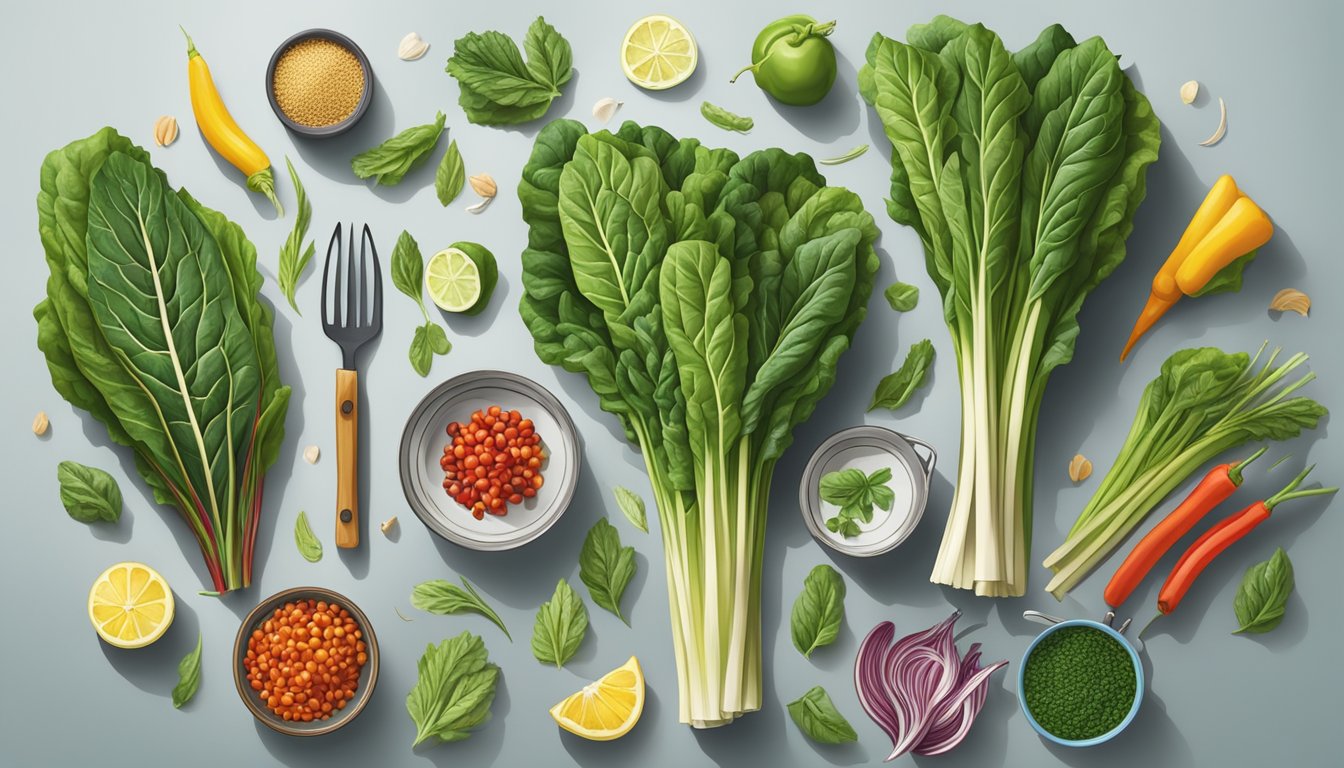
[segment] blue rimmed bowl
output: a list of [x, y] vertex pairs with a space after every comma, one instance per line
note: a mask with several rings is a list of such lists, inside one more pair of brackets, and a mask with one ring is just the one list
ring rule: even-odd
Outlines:
[[[1054, 743], [1069, 747], [1089, 747], [1108, 742], [1126, 729], [1136, 717], [1145, 693], [1145, 681], [1143, 667], [1137, 651], [1127, 639], [1114, 629], [1100, 622], [1083, 619], [1059, 621], [1041, 632], [1026, 649], [1018, 668], [1017, 695], [1020, 707], [1031, 727], [1042, 737]], [[1098, 736], [1082, 740], [1070, 740], [1055, 735], [1039, 724], [1028, 706], [1025, 689], [1025, 674], [1027, 662], [1038, 645], [1048, 636], [1067, 627], [1084, 627], [1104, 633], [1117, 641], [1127, 652], [1135, 672], [1135, 688], [1134, 699], [1126, 715], [1121, 722], [1110, 730]]]

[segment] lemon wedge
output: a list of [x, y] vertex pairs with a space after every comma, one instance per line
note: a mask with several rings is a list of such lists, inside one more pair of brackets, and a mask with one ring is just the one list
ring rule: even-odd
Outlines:
[[560, 727], [578, 736], [595, 741], [609, 741], [623, 736], [633, 728], [641, 716], [645, 698], [645, 681], [637, 658], [633, 656], [624, 664], [550, 708], [550, 714]]
[[621, 63], [624, 73], [632, 83], [649, 90], [664, 90], [684, 82], [694, 71], [698, 63], [698, 49], [692, 34], [677, 20], [665, 15], [650, 15], [635, 22], [628, 30], [622, 42]]
[[101, 638], [113, 646], [130, 649], [144, 647], [158, 640], [172, 623], [175, 613], [174, 597], [165, 579], [149, 566], [135, 562], [123, 562], [110, 566], [93, 582], [88, 599], [88, 611], [91, 622]]

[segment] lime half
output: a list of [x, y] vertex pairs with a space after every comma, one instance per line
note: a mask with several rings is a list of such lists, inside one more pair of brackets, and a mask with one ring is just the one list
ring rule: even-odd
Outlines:
[[493, 256], [486, 248], [474, 243], [460, 242], [436, 253], [429, 260], [425, 274], [425, 281], [428, 292], [435, 305], [446, 311], [473, 314], [479, 313], [487, 304], [497, 281], [497, 266]]

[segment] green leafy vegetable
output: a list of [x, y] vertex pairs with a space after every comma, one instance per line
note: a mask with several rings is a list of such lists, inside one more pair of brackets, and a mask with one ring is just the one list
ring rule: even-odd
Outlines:
[[1281, 623], [1289, 597], [1295, 586], [1293, 566], [1283, 549], [1279, 546], [1269, 560], [1251, 566], [1246, 572], [1240, 584], [1234, 600], [1234, 610], [1240, 626], [1233, 634], [1246, 633], [1258, 634], [1271, 631]]
[[464, 187], [466, 179], [465, 168], [456, 140], [452, 140], [436, 171], [435, 187], [437, 196], [441, 204], [446, 207], [458, 196]]
[[118, 523], [123, 506], [122, 493], [116, 480], [106, 471], [71, 461], [63, 461], [58, 464], [57, 472], [61, 501], [70, 517], [80, 522], [91, 523], [99, 521]]
[[375, 147], [357, 155], [352, 160], [351, 167], [357, 177], [363, 179], [374, 178], [379, 185], [393, 186], [401, 182], [407, 174], [426, 159], [437, 144], [444, 129], [446, 118], [443, 112], [438, 112], [434, 122], [409, 128]]
[[561, 667], [574, 656], [586, 634], [588, 623], [587, 610], [577, 594], [562, 577], [558, 582], [552, 599], [542, 604], [536, 615], [531, 643], [532, 652], [538, 661]]
[[1057, 24], [1020, 52], [1009, 52], [994, 31], [941, 16], [909, 30], [906, 43], [875, 34], [858, 78], [860, 94], [873, 107], [893, 148], [888, 215], [920, 236], [928, 273], [938, 288], [957, 361], [962, 397], [961, 463], [954, 498], [931, 580], [989, 596], [1018, 596], [1025, 591], [1031, 527], [1031, 482], [1038, 415], [1051, 371], [1071, 360], [1079, 329], [1077, 317], [1087, 295], [1120, 264], [1138, 204], [1144, 199], [1146, 169], [1157, 157], [1161, 128], [1146, 98], [1136, 90], [1100, 37], [1077, 43]]
[[447, 62], [446, 71], [458, 81], [460, 105], [471, 123], [485, 125], [508, 125], [528, 122], [542, 117], [572, 75], [572, 53], [569, 43], [540, 15], [528, 29], [524, 41], [527, 58], [526, 63], [513, 40], [503, 33], [492, 31], [481, 33], [471, 32], [455, 41], [453, 55]]
[[309, 227], [312, 209], [304, 188], [290, 160], [286, 157], [288, 172], [295, 190], [298, 210], [293, 228], [279, 254], [277, 279], [282, 292], [293, 310], [300, 314], [295, 298], [295, 293], [298, 281], [315, 253], [315, 241], [310, 241], [306, 247], [302, 244]]
[[595, 604], [611, 612], [628, 625], [629, 623], [620, 610], [620, 600], [635, 571], [634, 547], [621, 546], [618, 530], [602, 517], [590, 530], [585, 539], [580, 555], [580, 578], [587, 587]]
[[462, 741], [470, 736], [472, 729], [488, 720], [495, 695], [500, 669], [489, 661], [487, 651], [481, 638], [465, 631], [460, 636], [442, 641], [438, 646], [430, 644], [418, 663], [418, 679], [406, 698], [407, 709], [416, 727], [415, 746], [429, 739], [437, 739], [439, 743]]
[[1116, 461], [1070, 530], [1064, 543], [1045, 559], [1044, 564], [1055, 573], [1046, 589], [1060, 599], [1102, 560], [1172, 491], [1200, 467], [1223, 452], [1252, 441], [1286, 440], [1315, 425], [1328, 411], [1309, 397], [1288, 397], [1315, 377], [1311, 372], [1290, 380], [1291, 374], [1308, 360], [1307, 355], [1298, 353], [1277, 365], [1278, 349], [1257, 367], [1263, 346], [1254, 358], [1244, 353], [1229, 354], [1212, 347], [1179, 350], [1163, 363], [1160, 374], [1144, 390], [1133, 425]]
[[917, 286], [901, 282], [894, 282], [884, 291], [884, 295], [893, 310], [899, 312], [907, 312], [912, 310], [916, 307], [919, 297], [919, 290]]
[[422, 314], [425, 323], [415, 329], [408, 356], [414, 370], [423, 377], [428, 375], [435, 355], [447, 355], [451, 350], [451, 345], [442, 327], [431, 320], [423, 301], [423, 279], [424, 261], [418, 244], [408, 232], [403, 230], [394, 247], [391, 258], [391, 274], [394, 287], [415, 301]]
[[179, 681], [172, 691], [172, 701], [174, 708], [180, 708], [194, 697], [199, 688], [200, 682], [200, 662], [203, 637], [198, 631], [198, 641], [194, 649], [181, 659], [178, 666]]
[[311, 563], [319, 562], [323, 555], [323, 548], [320, 541], [312, 530], [305, 512], [301, 510], [296, 519], [294, 534], [295, 541], [298, 551], [304, 559]]
[[290, 390], [280, 384], [269, 308], [257, 298], [263, 279], [256, 269], [256, 251], [240, 228], [183, 191], [169, 188], [164, 174], [151, 166], [147, 153], [108, 127], [48, 155], [42, 166], [38, 203], [39, 229], [50, 272], [46, 297], [35, 309], [39, 347], [46, 358], [53, 385], [64, 398], [102, 423], [113, 441], [132, 449], [138, 470], [159, 502], [177, 507], [196, 538], [216, 593], [250, 584], [253, 548], [262, 508], [262, 479], [279, 452]]
[[808, 417], [834, 381], [836, 362], [848, 347], [869, 303], [878, 262], [872, 246], [879, 232], [853, 191], [826, 185], [809, 156], [770, 149], [743, 156], [628, 122], [615, 131], [590, 134], [576, 121], [556, 120], [541, 130], [518, 187], [530, 245], [523, 255], [521, 312], [542, 361], [585, 375], [602, 408], [613, 414], [645, 459], [663, 536], [682, 722], [709, 728], [762, 706], [760, 577], [770, 483], [776, 462], [791, 442], [793, 428]]
[[804, 581], [803, 590], [793, 604], [790, 620], [792, 641], [796, 649], [807, 658], [815, 649], [832, 643], [838, 636], [844, 613], [845, 584], [839, 573], [831, 566], [822, 564], [814, 567]]
[[466, 578], [462, 576], [462, 588], [442, 579], [427, 581], [413, 587], [410, 604], [418, 610], [440, 615], [449, 615], [467, 612], [477, 613], [487, 618], [502, 630], [511, 642], [511, 635], [501, 618], [477, 592]]
[[790, 716], [802, 732], [812, 740], [822, 744], [836, 744], [857, 741], [857, 735], [851, 725], [836, 708], [826, 691], [820, 685], [811, 689], [801, 697], [787, 705]]
[[725, 130], [746, 133], [754, 127], [754, 120], [750, 117], [738, 115], [707, 101], [703, 101], [700, 109], [702, 116], [713, 125]]
[[846, 163], [861, 156], [867, 152], [869, 148], [869, 144], [862, 144], [849, 151], [842, 155], [826, 159], [819, 160], [817, 164], [824, 165], [838, 165]]
[[918, 388], [923, 384], [934, 356], [934, 349], [930, 340], [925, 339], [912, 345], [901, 367], [895, 372], [883, 378], [877, 386], [868, 410], [871, 411], [880, 407], [895, 411], [904, 405]]
[[1228, 292], [1238, 292], [1242, 287], [1244, 270], [1257, 255], [1258, 250], [1253, 250], [1236, 259], [1214, 275], [1203, 287], [1193, 295], [1197, 297]]
[[840, 507], [839, 513], [825, 521], [827, 529], [848, 538], [860, 534], [859, 522], [868, 523], [872, 521], [874, 505], [888, 511], [894, 503], [894, 492], [887, 484], [892, 478], [892, 469], [883, 467], [868, 475], [855, 468], [849, 468], [828, 473], [821, 478], [819, 484], [819, 495], [822, 500]]
[[640, 530], [645, 533], [649, 532], [646, 515], [645, 503], [642, 497], [623, 487], [617, 485], [614, 489], [614, 495], [621, 511], [629, 522]]

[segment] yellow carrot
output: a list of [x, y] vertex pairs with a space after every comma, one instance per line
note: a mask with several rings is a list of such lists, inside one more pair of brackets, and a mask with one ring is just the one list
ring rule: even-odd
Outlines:
[[283, 216], [283, 210], [275, 194], [271, 163], [262, 149], [244, 133], [231, 116], [217, 90], [207, 64], [197, 51], [190, 36], [183, 30], [188, 45], [189, 87], [193, 110], [198, 126], [210, 146], [245, 175], [248, 189], [263, 194], [273, 203], [279, 215]]

